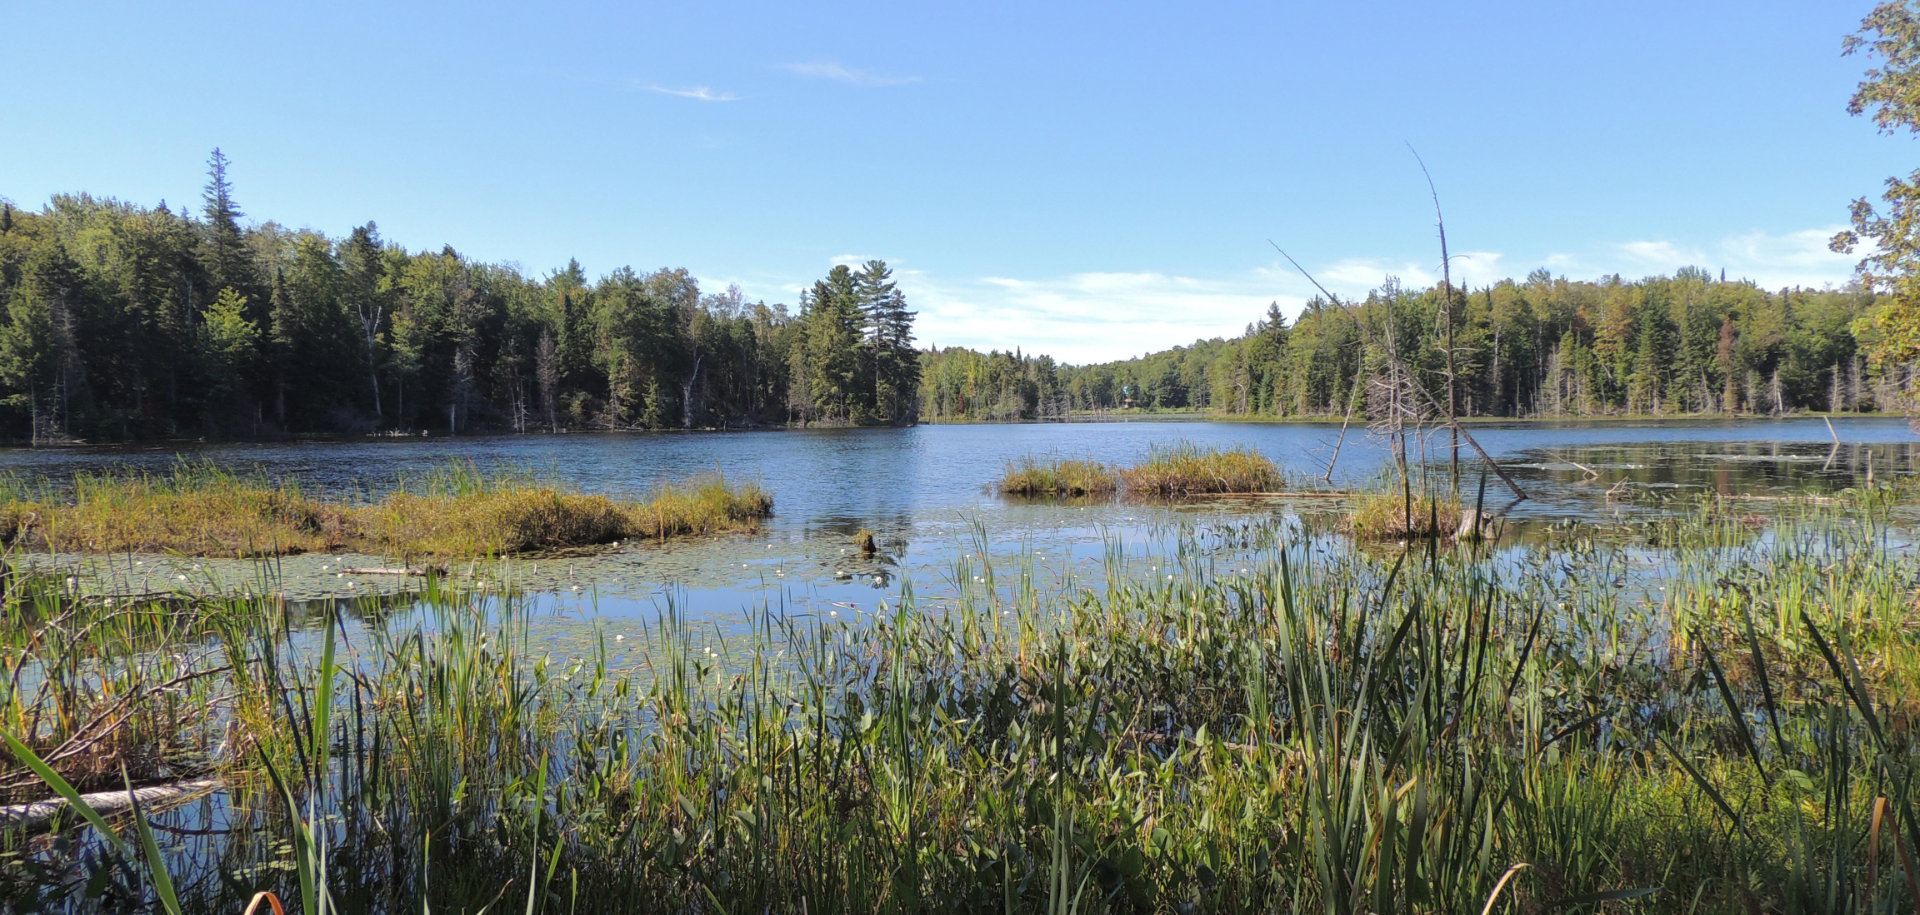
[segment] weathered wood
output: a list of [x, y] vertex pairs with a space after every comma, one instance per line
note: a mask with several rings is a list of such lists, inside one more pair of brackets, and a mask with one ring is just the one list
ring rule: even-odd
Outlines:
[[1346, 491], [1301, 491], [1299, 492], [1265, 492], [1219, 493], [1207, 494], [1208, 497], [1217, 498], [1262, 499], [1328, 499], [1352, 498], [1363, 494]]
[[358, 568], [348, 567], [341, 570], [342, 574], [370, 576], [392, 576], [423, 577], [429, 574], [435, 574], [446, 575], [446, 567], [426, 567], [422, 568], [406, 567], [362, 567]]
[[[103, 816], [131, 809], [136, 801], [141, 805], [170, 801], [219, 789], [224, 784], [220, 778], [203, 778], [125, 790], [100, 792], [81, 795], [80, 800]], [[30, 803], [0, 806], [0, 824], [11, 826], [27, 826], [39, 824], [51, 819], [69, 806], [65, 799], [57, 797]]]
[[[1448, 426], [1466, 442], [1519, 500], [1528, 498], [1527, 493], [1478, 443], [1461, 425], [1456, 418], [1448, 417]], [[1339, 298], [1329, 291], [1288, 254], [1274, 243], [1274, 248], [1336, 306], [1341, 304]], [[1431, 406], [1438, 409], [1440, 405], [1438, 400], [1420, 383], [1416, 373], [1407, 370], [1407, 381], [1417, 395]], [[1355, 320], [1367, 344], [1380, 348], [1365, 321]], [[1399, 360], [1382, 348], [1397, 365]]]

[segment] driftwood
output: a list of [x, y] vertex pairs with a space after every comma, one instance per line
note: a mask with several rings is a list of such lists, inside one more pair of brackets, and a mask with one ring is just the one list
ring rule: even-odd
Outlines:
[[[216, 790], [224, 784], [219, 778], [203, 778], [125, 790], [107, 791], [81, 795], [80, 800], [103, 816], [131, 809], [136, 801], [142, 806], [179, 799]], [[67, 807], [69, 803], [63, 798], [51, 798], [30, 803], [0, 806], [0, 824], [11, 826], [30, 826], [45, 822]]]
[[1596, 471], [1591, 468], [1570, 459], [1562, 457], [1563, 461], [1586, 473], [1586, 481], [1590, 481], [1598, 479], [1601, 475]]
[[1335, 499], [1356, 497], [1359, 493], [1343, 491], [1317, 491], [1277, 492], [1250, 492], [1205, 494], [1210, 498], [1271, 499]]
[[437, 567], [375, 567], [343, 568], [340, 573], [349, 575], [378, 576], [424, 577], [430, 574], [444, 575], [448, 573], [445, 566]]

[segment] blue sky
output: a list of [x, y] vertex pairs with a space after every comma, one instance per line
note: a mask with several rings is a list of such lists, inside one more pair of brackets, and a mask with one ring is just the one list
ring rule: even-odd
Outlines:
[[236, 196], [250, 215], [339, 235], [371, 218], [387, 238], [415, 249], [442, 246], [543, 274], [575, 256], [592, 276], [620, 267], [686, 266], [714, 289], [737, 282], [751, 299], [788, 302], [838, 260], [883, 257], [921, 313], [920, 342], [1040, 350], [1075, 362], [1123, 357], [1240, 330], [1276, 299], [1292, 311], [1310, 290], [1267, 245], [1273, 239], [1340, 293], [1362, 293], [1390, 273], [1419, 284], [1439, 273], [1431, 206], [1410, 142], [1434, 172], [1460, 274], [1476, 285], [1543, 266], [1573, 278], [1664, 273], [1691, 263], [1774, 286], [1845, 283], [1851, 261], [1824, 251], [1850, 200], [1915, 167], [1913, 139], [1883, 136], [1843, 106], [1868, 61], [1839, 56], [1840, 42], [1872, 5], [1868, 0], [1182, 4], [670, 4], [47, 4], [15, 1], [0, 9], [10, 74], [0, 107], [0, 194], [29, 207], [66, 190], [197, 206], [207, 152], [217, 144], [231, 157]]

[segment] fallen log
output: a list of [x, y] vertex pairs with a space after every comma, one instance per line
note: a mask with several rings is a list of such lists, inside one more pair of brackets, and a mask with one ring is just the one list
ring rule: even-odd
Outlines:
[[1327, 499], [1350, 498], [1364, 494], [1344, 491], [1297, 491], [1295, 492], [1264, 492], [1218, 493], [1204, 494], [1208, 497], [1217, 498], [1268, 499]]
[[424, 577], [430, 574], [446, 575], [447, 571], [445, 566], [416, 568], [412, 567], [346, 567], [341, 569], [341, 573], [349, 575], [380, 576]]
[[[107, 791], [81, 795], [80, 800], [103, 816], [115, 814], [132, 808], [136, 801], [142, 806], [169, 801], [216, 790], [224, 784], [220, 778], [202, 778], [126, 790]], [[0, 826], [35, 826], [52, 818], [69, 805], [65, 799], [57, 797], [28, 803], [0, 806]]]

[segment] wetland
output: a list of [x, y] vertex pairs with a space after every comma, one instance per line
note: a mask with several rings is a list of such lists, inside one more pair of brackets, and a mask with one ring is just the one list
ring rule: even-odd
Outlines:
[[[762, 489], [772, 509], [751, 528], [535, 551], [471, 550], [420, 577], [366, 574], [411, 556], [363, 545], [260, 558], [17, 547], [0, 642], [0, 729], [14, 742], [0, 761], [0, 896], [16, 911], [242, 911], [262, 890], [300, 911], [1291, 911], [1900, 911], [1920, 901], [1912, 697], [1920, 694], [1920, 562], [1910, 490], [1917, 441], [1900, 419], [1488, 425], [1472, 433], [1530, 497], [1518, 502], [1468, 466], [1459, 502], [1497, 518], [1485, 539], [1357, 542], [1348, 517], [1396, 481], [1388, 447], [1354, 433], [1328, 476], [1338, 426], [1208, 423], [962, 426], [718, 434], [586, 435], [8, 451], [1, 458], [20, 484], [56, 501], [79, 474], [166, 476], [182, 464], [275, 479], [320, 502], [376, 504], [455, 463], [481, 478], [541, 479], [578, 494], [630, 500], [700, 476]], [[1008, 471], [1053, 460], [1136, 466], [1182, 448], [1265, 457], [1273, 496], [1003, 495]], [[1419, 486], [1445, 485], [1445, 435], [1412, 452]], [[65, 788], [107, 808], [96, 825], [73, 803], [23, 812]], [[108, 803], [132, 788], [160, 789], [131, 810]]]

